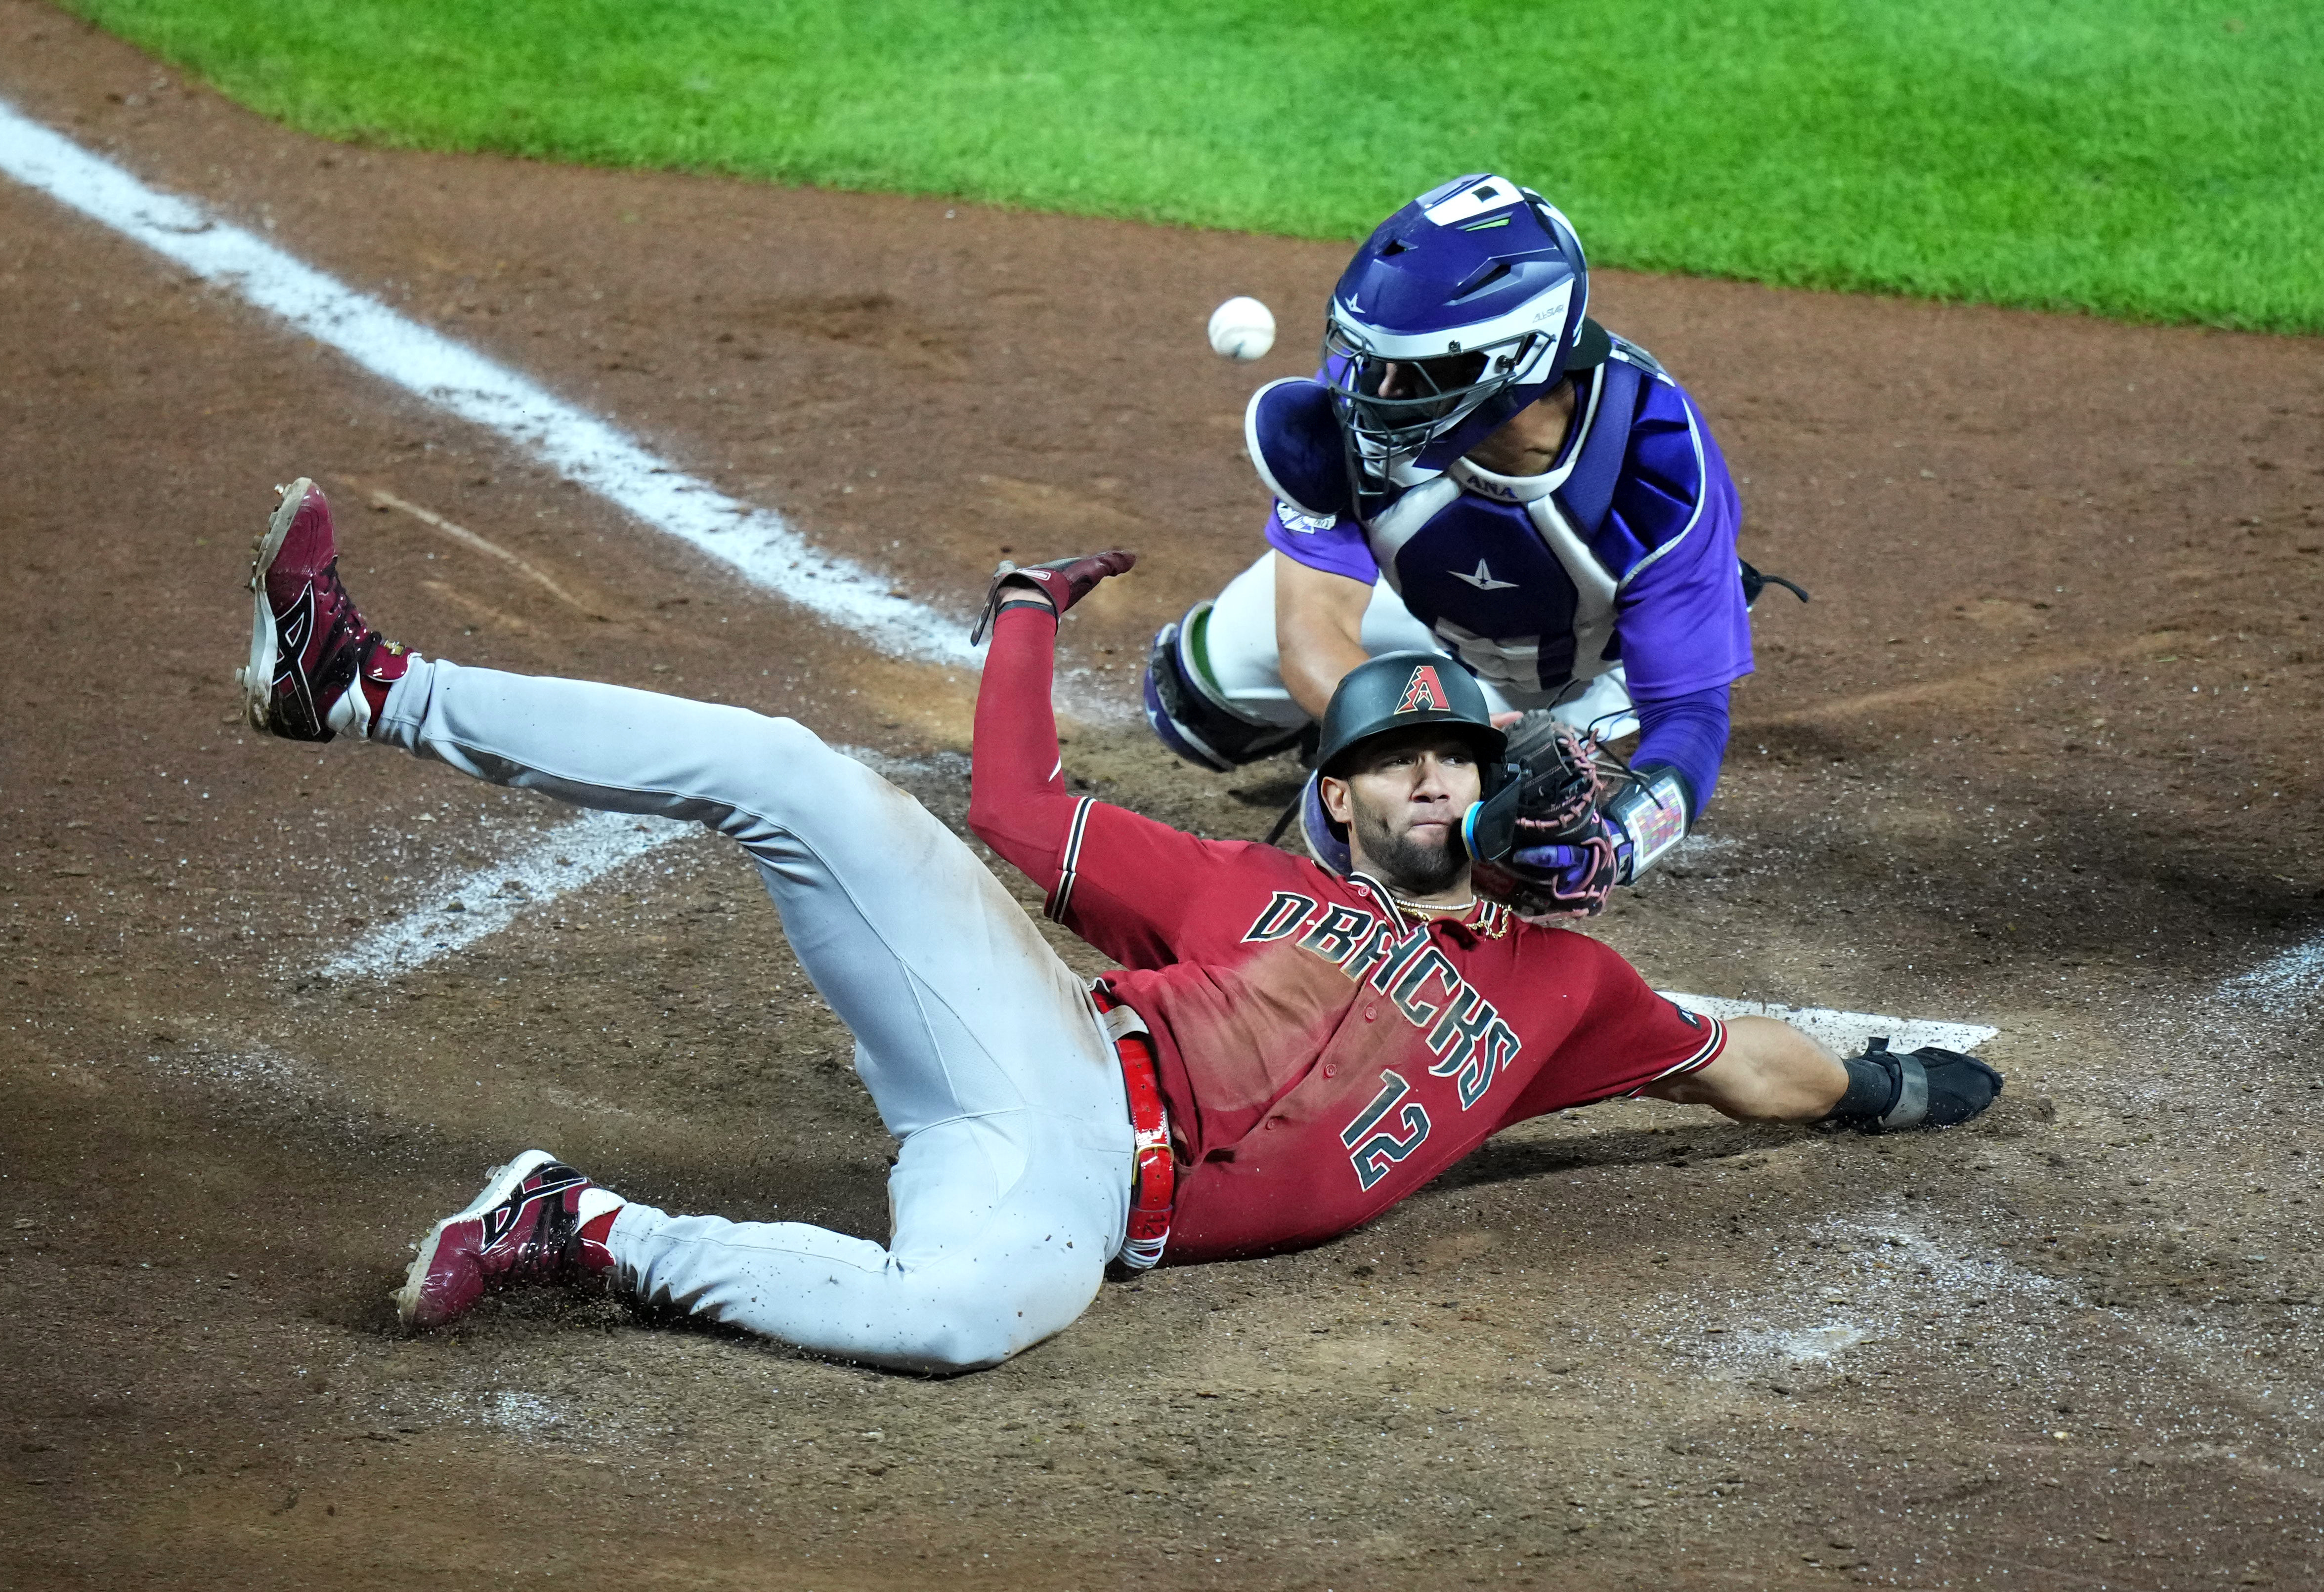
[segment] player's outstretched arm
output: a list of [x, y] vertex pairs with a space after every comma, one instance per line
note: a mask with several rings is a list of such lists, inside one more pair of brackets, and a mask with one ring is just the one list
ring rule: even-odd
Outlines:
[[1706, 1066], [1647, 1088], [1642, 1093], [1677, 1103], [1705, 1105], [1738, 1120], [1817, 1121], [1830, 1115], [1849, 1088], [1849, 1070], [1834, 1054], [1812, 1036], [1776, 1019], [1740, 1016], [1727, 1021], [1727, 1042], [1720, 1055]]
[[1774, 1018], [1743, 1017], [1729, 1020], [1727, 1046], [1711, 1064], [1641, 1091], [1676, 1103], [1707, 1105], [1738, 1120], [1827, 1121], [1868, 1133], [1954, 1127], [1983, 1113], [2001, 1094], [2005, 1083], [1998, 1072], [1974, 1057], [1930, 1046], [1905, 1053], [1890, 1052], [1886, 1038], [1872, 1039], [1864, 1054], [1842, 1061], [1812, 1036]]
[[1046, 892], [1056, 888], [1074, 803], [1063, 775], [1051, 700], [1056, 620], [1054, 611], [1036, 599], [1001, 606], [991, 627], [993, 640], [979, 687], [973, 745], [969, 827]]
[[1051, 697], [1056, 631], [1059, 617], [1106, 577], [1128, 571], [1136, 563], [1135, 554], [1113, 550], [1023, 567], [1004, 562], [995, 573], [970, 640], [975, 645], [990, 631], [993, 641], [980, 684], [973, 739], [970, 826], [988, 845], [1048, 892], [1057, 888], [1075, 805], [1064, 779]]

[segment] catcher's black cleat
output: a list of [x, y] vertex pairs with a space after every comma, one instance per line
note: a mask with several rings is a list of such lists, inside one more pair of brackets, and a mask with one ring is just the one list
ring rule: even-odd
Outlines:
[[1983, 1113], [2001, 1093], [2005, 1083], [1999, 1072], [1975, 1057], [1934, 1047], [1899, 1054], [1890, 1051], [1886, 1036], [1871, 1038], [1864, 1054], [1845, 1061], [1849, 1081], [1846, 1092], [1826, 1120], [1868, 1134], [1958, 1126]]

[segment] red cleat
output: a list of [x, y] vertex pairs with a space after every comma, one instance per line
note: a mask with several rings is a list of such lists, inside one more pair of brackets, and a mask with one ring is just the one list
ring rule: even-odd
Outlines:
[[626, 1201], [540, 1149], [528, 1150], [492, 1173], [484, 1190], [466, 1209], [437, 1223], [419, 1244], [403, 1286], [395, 1296], [400, 1319], [410, 1329], [441, 1326], [466, 1314], [485, 1293], [516, 1283], [566, 1283], [602, 1274], [613, 1264], [605, 1246], [614, 1218]]
[[337, 575], [337, 552], [329, 507], [321, 491], [303, 476], [286, 488], [257, 548], [250, 586], [255, 597], [250, 661], [239, 673], [249, 722], [258, 732], [296, 741], [327, 741], [342, 732], [363, 737], [393, 683], [407, 668], [410, 655], [368, 627]]

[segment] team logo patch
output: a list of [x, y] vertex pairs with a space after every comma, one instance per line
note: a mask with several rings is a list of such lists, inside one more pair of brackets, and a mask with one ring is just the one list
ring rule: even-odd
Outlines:
[[1398, 713], [1425, 711], [1449, 711], [1449, 703], [1435, 667], [1428, 663], [1415, 667], [1394, 713]]
[[1486, 560], [1480, 557], [1474, 575], [1454, 570], [1449, 572], [1453, 577], [1471, 585], [1480, 591], [1489, 592], [1501, 590], [1517, 589], [1519, 584], [1497, 578], [1492, 574]]
[[296, 676], [316, 624], [316, 593], [311, 581], [301, 591], [290, 609], [277, 617], [278, 640], [273, 683], [278, 688]]

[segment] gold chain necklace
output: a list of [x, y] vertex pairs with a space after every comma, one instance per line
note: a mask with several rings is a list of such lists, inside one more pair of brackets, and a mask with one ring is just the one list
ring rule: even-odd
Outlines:
[[1391, 891], [1388, 896], [1398, 906], [1418, 913], [1439, 915], [1463, 913], [1472, 910], [1477, 903], [1474, 895], [1466, 901], [1454, 904], [1423, 904], [1396, 895]]

